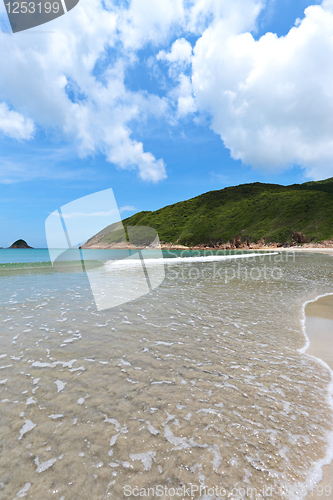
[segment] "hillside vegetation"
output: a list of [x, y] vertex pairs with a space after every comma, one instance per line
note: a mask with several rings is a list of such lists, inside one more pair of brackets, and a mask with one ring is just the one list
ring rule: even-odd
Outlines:
[[[124, 220], [124, 226], [149, 226], [157, 231], [162, 242], [191, 246], [202, 244], [207, 245], [219, 245], [231, 242], [236, 238], [240, 241], [257, 242], [263, 239], [267, 242], [285, 243], [295, 241], [295, 235], [303, 241], [320, 241], [333, 238], [333, 178], [323, 181], [285, 186], [257, 183], [242, 185], [209, 192], [189, 200], [180, 202], [152, 212], [140, 212]], [[97, 239], [102, 243], [107, 243], [108, 239], [107, 230], [104, 230]]]

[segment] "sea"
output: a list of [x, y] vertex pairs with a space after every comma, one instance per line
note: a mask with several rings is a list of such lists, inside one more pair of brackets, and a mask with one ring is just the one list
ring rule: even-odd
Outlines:
[[[308, 497], [322, 477], [323, 466], [331, 462], [333, 454], [332, 372], [324, 362], [306, 354], [307, 339], [305, 330], [304, 303], [333, 292], [333, 262], [331, 255], [274, 251], [270, 252], [164, 251], [162, 257], [153, 251], [144, 255], [144, 276], [151, 281], [147, 289], [139, 288], [139, 265], [118, 265], [124, 257], [121, 251], [85, 250], [83, 261], [94, 263], [90, 268], [79, 264], [83, 257], [67, 257], [66, 265], [52, 266], [48, 250], [0, 250], [0, 445], [0, 499], [65, 500], [86, 500], [140, 498], [215, 500], [225, 498], [236, 500], [248, 498], [301, 499]], [[122, 298], [116, 306], [99, 305], [93, 286], [95, 272], [108, 294]], [[119, 283], [127, 284], [118, 295]], [[160, 278], [154, 282], [155, 267]]]

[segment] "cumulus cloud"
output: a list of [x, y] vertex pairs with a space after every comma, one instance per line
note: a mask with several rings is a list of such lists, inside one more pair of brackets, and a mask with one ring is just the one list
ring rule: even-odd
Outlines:
[[213, 26], [218, 22], [223, 22], [223, 29], [230, 33], [239, 33], [255, 29], [258, 16], [265, 5], [265, 0], [190, 0], [187, 16], [187, 30], [200, 35], [202, 33], [211, 26]]
[[[27, 110], [37, 125], [47, 130], [55, 131], [68, 141], [75, 144], [80, 156], [101, 153], [120, 168], [136, 169], [143, 180], [156, 182], [166, 177], [165, 165], [162, 159], [156, 159], [152, 153], [144, 151], [144, 145], [132, 138], [129, 123], [146, 119], [147, 115], [160, 115], [165, 113], [166, 104], [163, 99], [143, 93], [129, 91], [124, 84], [126, 68], [131, 66], [136, 53], [121, 45], [121, 39], [131, 40], [118, 31], [126, 28], [131, 38], [135, 30], [143, 35], [147, 25], [129, 28], [123, 18], [132, 19], [136, 2], [132, 2], [131, 9], [121, 9], [109, 1], [109, 10], [105, 10], [99, 0], [81, 0], [80, 4], [68, 14], [52, 22], [55, 33], [49, 33], [44, 36], [31, 35], [27, 45], [27, 37], [22, 34], [2, 34], [0, 41], [0, 55], [3, 60], [0, 83], [0, 98], [10, 103], [15, 110], [10, 112], [3, 108], [7, 118], [0, 116], [0, 128], [11, 137], [21, 136], [27, 140], [32, 136], [33, 126], [31, 119], [22, 117]], [[107, 52], [117, 48], [120, 54], [110, 61]], [[145, 43], [144, 38], [134, 43]], [[102, 70], [96, 69], [100, 63]]]
[[175, 41], [172, 46], [171, 51], [167, 53], [165, 50], [161, 50], [157, 55], [157, 60], [164, 60], [172, 64], [181, 65], [186, 65], [190, 64], [191, 60], [192, 52], [192, 47], [190, 43], [184, 38], [180, 38]]
[[168, 42], [168, 38], [173, 28], [178, 26], [184, 22], [185, 10], [183, 0], [131, 0], [130, 4], [128, 9], [121, 12], [121, 21], [119, 24], [120, 34], [125, 48], [134, 50], [138, 50], [147, 42], [157, 45], [164, 42]]
[[34, 131], [34, 124], [32, 120], [28, 118], [24, 118], [21, 114], [15, 111], [9, 109], [5, 103], [0, 103], [0, 131], [4, 134], [14, 139], [31, 139], [33, 135]]
[[[27, 36], [3, 34], [0, 39], [1, 72], [0, 89], [0, 131], [14, 139], [32, 139], [35, 127], [55, 132], [76, 146], [79, 156], [100, 153], [119, 168], [135, 170], [143, 180], [156, 182], [166, 177], [166, 164], [146, 149], [144, 143], [133, 138], [132, 125], [153, 117], [175, 123], [189, 116], [210, 116], [212, 128], [221, 138], [233, 157], [253, 166], [266, 169], [283, 168], [296, 164], [303, 166], [309, 176], [316, 178], [333, 174], [333, 66], [328, 63], [333, 57], [333, 0], [325, 0], [322, 4], [308, 7], [304, 16], [286, 36], [280, 37], [268, 32], [257, 41], [253, 36], [259, 14], [264, 6], [264, 0], [134, 0], [123, 2], [116, 0], [82, 0], [69, 14], [51, 22], [55, 32], [45, 36], [31, 35], [27, 44]], [[155, 63], [165, 75], [164, 84], [159, 87], [159, 96], [143, 91], [132, 92], [126, 85], [126, 74], [138, 62], [142, 63], [142, 49], [147, 48], [154, 53]], [[188, 40], [189, 35], [198, 38], [193, 48]], [[171, 79], [167, 79], [166, 68]]]
[[[143, 180], [156, 182], [166, 177], [166, 167], [164, 162], [145, 149], [143, 143], [132, 138], [131, 124], [152, 117], [169, 118], [170, 123], [175, 122], [171, 115], [174, 99], [177, 103], [177, 117], [181, 118], [196, 111], [190, 77], [183, 72], [190, 66], [192, 55], [192, 46], [182, 35], [169, 49], [174, 33], [199, 35], [218, 19], [237, 30], [248, 28], [254, 23], [261, 4], [259, 0], [165, 0], [131, 0], [125, 3], [114, 0], [81, 0], [77, 7], [68, 14], [52, 22], [53, 33], [33, 35], [28, 38], [22, 34], [11, 35], [3, 33], [0, 40], [0, 54], [2, 61], [0, 85], [0, 99], [11, 104], [13, 111], [1, 107], [3, 115], [1, 130], [10, 137], [29, 139], [33, 136], [34, 125], [58, 134], [75, 145], [80, 156], [98, 153], [104, 154], [109, 161], [124, 169], [135, 169]], [[165, 98], [143, 92], [131, 92], [125, 85], [126, 72], [139, 60], [139, 51], [148, 45], [155, 48], [160, 61], [169, 64], [170, 75], [177, 81], [177, 89], [167, 89]]]
[[193, 95], [193, 90], [191, 80], [189, 76], [182, 72], [190, 67], [192, 59], [192, 47], [190, 43], [182, 37], [174, 42], [169, 53], [162, 49], [157, 55], [157, 60], [166, 62], [169, 67], [169, 76], [178, 82], [178, 86], [170, 92], [169, 97], [177, 102], [177, 117], [182, 118], [189, 114], [194, 113], [196, 109], [195, 101]]
[[178, 109], [177, 113], [179, 118], [185, 117], [186, 115], [195, 113], [197, 109], [195, 100], [192, 94], [193, 90], [192, 85], [190, 78], [183, 74], [181, 74], [179, 78], [179, 85], [175, 92], [178, 94]]
[[305, 16], [284, 38], [268, 33], [256, 41], [250, 33], [231, 34], [225, 31], [219, 22], [209, 27], [197, 43], [194, 50], [192, 83], [198, 109], [211, 115], [213, 130], [220, 135], [233, 158], [242, 160], [246, 164], [267, 169], [284, 168], [296, 164], [303, 166], [309, 177], [318, 178], [333, 174], [333, 67], [329, 62], [333, 57], [333, 2], [327, 1], [321, 6], [310, 6], [305, 11]]

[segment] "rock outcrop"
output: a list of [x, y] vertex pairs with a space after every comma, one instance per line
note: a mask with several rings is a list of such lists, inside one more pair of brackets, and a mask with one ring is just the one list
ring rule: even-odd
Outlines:
[[293, 241], [299, 244], [308, 243], [309, 243], [309, 239], [303, 234], [300, 232], [293, 232], [292, 235]]

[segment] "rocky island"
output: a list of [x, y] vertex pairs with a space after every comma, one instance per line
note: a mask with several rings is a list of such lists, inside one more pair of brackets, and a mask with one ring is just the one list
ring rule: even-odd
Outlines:
[[30, 246], [22, 239], [20, 239], [16, 241], [8, 248], [11, 249], [30, 249], [34, 248]]

